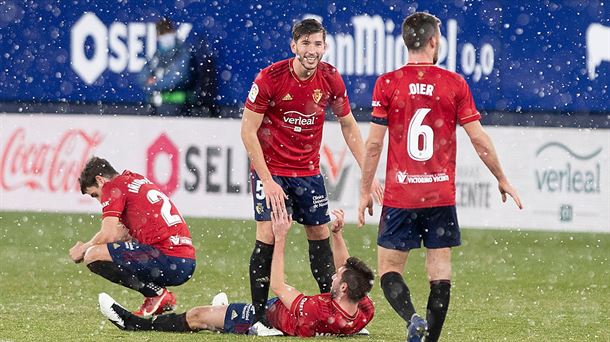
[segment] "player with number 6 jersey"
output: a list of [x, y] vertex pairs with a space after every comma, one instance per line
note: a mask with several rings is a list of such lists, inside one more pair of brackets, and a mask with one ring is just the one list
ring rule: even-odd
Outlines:
[[[464, 128], [481, 159], [498, 181], [498, 188], [505, 202], [507, 194], [513, 197], [518, 207], [523, 208], [518, 195], [504, 174], [492, 143], [479, 121], [481, 117], [474, 104], [473, 97], [465, 80], [459, 75], [436, 66], [441, 39], [440, 22], [435, 16], [420, 11], [407, 17], [402, 24], [402, 35], [409, 56], [407, 65], [379, 77], [374, 88], [372, 102], [373, 110], [369, 136], [366, 143], [366, 155], [361, 182], [361, 196], [358, 212], [360, 225], [364, 225], [364, 211], [369, 200], [368, 194], [380, 157], [386, 131], [389, 131], [388, 153], [386, 172], [386, 187], [377, 240], [379, 270], [382, 288], [387, 301], [407, 324], [407, 341], [438, 341], [449, 306], [451, 282], [451, 248], [462, 245], [455, 204], [456, 130], [458, 124]], [[410, 250], [420, 248], [423, 241], [426, 252], [426, 268], [430, 285], [426, 319], [417, 314], [407, 285], [402, 275]]]
[[134, 313], [140, 316], [156, 315], [173, 309], [176, 303], [175, 295], [164, 287], [180, 285], [190, 279], [195, 269], [195, 252], [188, 227], [174, 204], [160, 188], [142, 175], [129, 171], [118, 174], [106, 159], [93, 157], [87, 163], [82, 172], [79, 180], [82, 193], [98, 200], [102, 206], [102, 226], [99, 232], [89, 241], [85, 243], [78, 241], [70, 251], [70, 255], [73, 261], [78, 263], [83, 261], [91, 271], [111, 281], [142, 293], [146, 298], [143, 305]]
[[482, 118], [475, 106], [469, 87], [463, 78], [454, 73], [435, 66], [431, 63], [409, 63], [403, 67], [379, 77], [374, 88], [372, 122], [389, 127], [389, 146], [386, 173], [386, 190], [384, 198], [384, 205], [399, 208], [417, 208], [437, 206], [449, 206], [455, 204], [456, 124], [463, 125]]

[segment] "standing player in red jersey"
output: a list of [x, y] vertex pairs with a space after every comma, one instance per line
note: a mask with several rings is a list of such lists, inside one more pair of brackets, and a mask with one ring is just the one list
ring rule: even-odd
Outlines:
[[128, 171], [119, 175], [106, 159], [94, 157], [88, 161], [79, 178], [82, 193], [98, 200], [102, 205], [102, 228], [86, 243], [79, 241], [71, 248], [69, 254], [73, 261], [77, 263], [84, 262], [91, 271], [111, 281], [142, 293], [147, 298], [135, 315], [144, 316], [156, 315], [174, 309], [176, 302], [175, 295], [164, 287], [181, 285], [191, 278], [196, 266], [195, 252], [187, 225], [171, 200], [157, 186], [141, 175]]
[[[278, 297], [269, 300], [266, 315], [270, 325], [287, 335], [304, 337], [342, 335], [353, 335], [362, 330], [374, 317], [374, 306], [367, 293], [371, 290], [375, 275], [363, 262], [354, 257], [349, 257], [348, 251], [342, 236], [342, 231], [344, 224], [344, 214], [342, 210], [336, 210], [332, 213], [338, 218], [329, 226], [333, 236], [334, 261], [337, 272], [333, 277], [330, 293], [325, 293], [313, 296], [306, 296], [284, 282], [284, 265], [286, 237], [291, 225], [291, 219], [284, 211], [283, 215], [278, 211], [272, 212], [273, 229], [275, 245], [271, 275], [271, 288]], [[147, 330], [181, 332], [205, 330], [221, 331], [227, 333], [243, 334], [247, 333], [254, 320], [254, 308], [253, 304], [236, 303], [225, 305], [196, 307], [179, 315], [173, 314], [157, 316], [153, 319], [144, 319], [131, 314], [103, 292], [99, 297], [100, 310], [110, 321], [122, 330]]]
[[[250, 283], [252, 299], [256, 311], [255, 322], [262, 322], [253, 326], [252, 334], [262, 335], [261, 331], [265, 331], [264, 312], [268, 296], [270, 271], [274, 242], [270, 219], [271, 211], [288, 211], [297, 222], [304, 225], [309, 245], [310, 267], [321, 293], [329, 292], [334, 269], [328, 231], [324, 225], [331, 220], [328, 214], [328, 201], [323, 178], [319, 171], [320, 149], [326, 109], [329, 105], [339, 121], [344, 139], [359, 165], [363, 166], [364, 146], [358, 126], [351, 112], [345, 85], [340, 75], [334, 67], [321, 61], [326, 45], [326, 31], [316, 19], [305, 19], [293, 26], [291, 50], [296, 56], [273, 64], [260, 72], [251, 88], [245, 106], [241, 129], [242, 140], [251, 160], [253, 169], [251, 178], [255, 217], [257, 224], [255, 245], [250, 261]], [[375, 197], [380, 201], [383, 194], [383, 188], [375, 180], [374, 185]]]
[[[381, 286], [389, 303], [408, 324], [408, 341], [420, 341], [423, 335], [428, 334], [426, 341], [438, 341], [449, 304], [451, 280], [451, 248], [461, 244], [455, 204], [456, 124], [463, 126], [480, 158], [496, 178], [503, 202], [509, 194], [521, 209], [521, 200], [504, 175], [492, 143], [479, 121], [481, 117], [475, 106], [470, 90], [465, 80], [455, 73], [434, 66], [438, 58], [440, 38], [440, 21], [430, 14], [419, 12], [408, 16], [402, 26], [404, 40], [409, 52], [409, 63], [403, 67], [379, 77], [374, 88], [372, 103], [373, 113], [369, 136], [366, 143], [366, 155], [361, 182], [361, 195], [359, 207], [359, 224], [364, 225], [364, 211], [370, 200], [368, 193], [378, 164], [386, 131], [389, 130], [389, 141], [384, 198], [377, 243]], [[411, 301], [409, 290], [402, 276], [410, 249], [420, 248], [422, 239], [427, 250], [426, 264], [430, 285], [430, 291], [427, 308], [427, 322], [417, 314]]]

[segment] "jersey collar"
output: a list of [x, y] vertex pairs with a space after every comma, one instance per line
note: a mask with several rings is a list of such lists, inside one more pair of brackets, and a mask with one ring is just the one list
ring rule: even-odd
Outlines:
[[359, 306], [356, 311], [353, 315], [351, 315], [344, 310], [334, 299], [331, 299], [333, 306], [344, 316], [349, 320], [351, 321], [355, 320], [359, 313]]
[[321, 62], [320, 60], [315, 70], [313, 75], [307, 79], [305, 80], [301, 80], [295, 72], [293, 64], [295, 60], [295, 58], [291, 58], [289, 62], [289, 69], [290, 73], [294, 79], [298, 82], [302, 84], [306, 84], [310, 82], [315, 77], [319, 67], [319, 65]]
[[427, 62], [427, 63], [408, 62], [406, 65], [407, 66], [435, 66], [435, 64]]

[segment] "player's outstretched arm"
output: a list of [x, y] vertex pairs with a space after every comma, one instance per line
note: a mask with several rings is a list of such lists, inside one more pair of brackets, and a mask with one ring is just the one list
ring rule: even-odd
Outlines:
[[[339, 118], [339, 122], [341, 126], [342, 134], [349, 148], [362, 171], [363, 169], [365, 160], [366, 150], [362, 136], [357, 123], [351, 111], [348, 115]], [[377, 179], [373, 178], [371, 186], [371, 193], [376, 201], [380, 204], [383, 202], [383, 195], [384, 189], [382, 184]]]
[[253, 166], [263, 185], [267, 207], [275, 211], [276, 208], [285, 211], [285, 203], [284, 201], [287, 197], [282, 188], [274, 181], [265, 161], [261, 145], [257, 133], [262, 123], [264, 115], [255, 112], [245, 107], [241, 124], [241, 138]]
[[370, 127], [369, 136], [366, 143], [366, 153], [363, 167], [362, 168], [362, 174], [360, 186], [360, 198], [358, 210], [358, 226], [361, 227], [365, 224], [364, 212], [367, 207], [370, 215], [373, 215], [372, 202], [370, 196], [370, 191], [383, 148], [383, 140], [388, 127], [371, 122]]
[[470, 139], [471, 142], [480, 158], [498, 181], [499, 190], [502, 196], [502, 201], [506, 203], [506, 194], [510, 195], [521, 210], [523, 207], [517, 192], [509, 182], [504, 173], [500, 164], [498, 157], [491, 139], [485, 131], [479, 121], [477, 120], [467, 123], [463, 126]]
[[344, 265], [349, 257], [349, 253], [345, 242], [342, 235], [342, 232], [345, 224], [344, 219], [344, 212], [342, 209], [334, 210], [333, 209], [332, 214], [337, 218], [328, 225], [332, 233], [332, 243], [333, 259], [336, 271], [337, 270]]
[[286, 284], [284, 275], [285, 269], [285, 251], [286, 237], [292, 223], [292, 218], [284, 212], [273, 211], [271, 214], [273, 231], [275, 239], [275, 244], [273, 254], [271, 272], [270, 286], [272, 290], [287, 308], [290, 309], [293, 302], [301, 293], [291, 286]]

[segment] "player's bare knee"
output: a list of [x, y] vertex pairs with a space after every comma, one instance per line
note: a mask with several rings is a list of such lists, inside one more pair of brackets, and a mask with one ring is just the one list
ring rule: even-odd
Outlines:
[[83, 260], [85, 264], [89, 264], [91, 263], [99, 260], [99, 252], [97, 252], [97, 246], [91, 246], [86, 250], [84, 255]]
[[378, 261], [379, 270], [380, 276], [381, 276], [386, 273], [393, 272], [402, 273], [404, 270], [405, 263], [401, 260], [396, 260], [389, 258], [379, 258]]
[[306, 233], [308, 241], [309, 240], [324, 240], [330, 237], [330, 233], [328, 228], [324, 225], [319, 225], [315, 226], [305, 226]]
[[256, 238], [257, 240], [267, 244], [274, 244], [274, 237], [272, 229], [271, 222], [269, 221], [263, 221], [261, 222], [257, 222], [256, 233]]
[[105, 244], [101, 245], [97, 245], [89, 247], [85, 252], [83, 260], [85, 264], [89, 264], [96, 261], [110, 261], [111, 259], [108, 252]]

